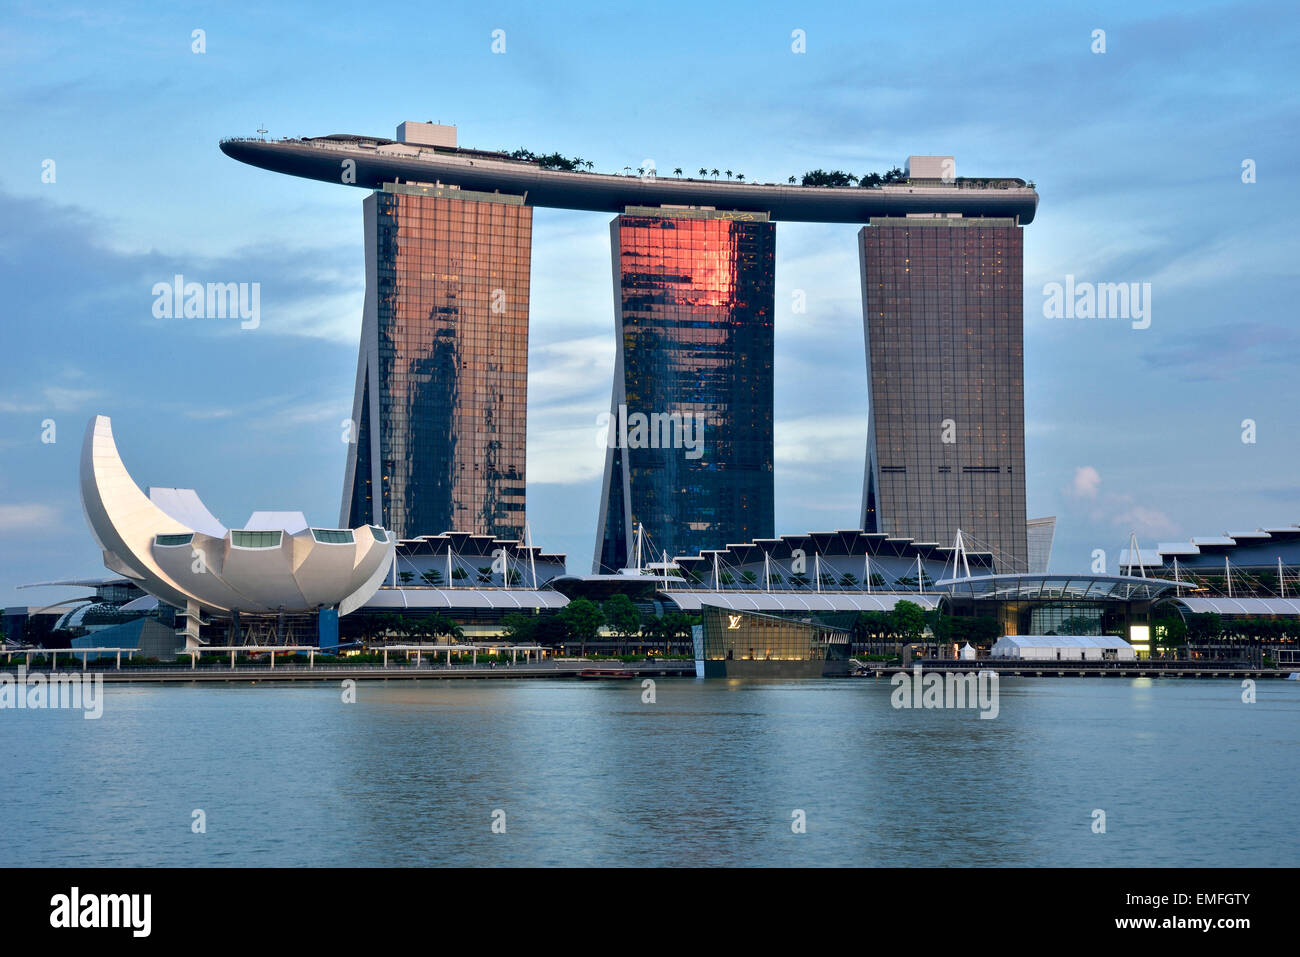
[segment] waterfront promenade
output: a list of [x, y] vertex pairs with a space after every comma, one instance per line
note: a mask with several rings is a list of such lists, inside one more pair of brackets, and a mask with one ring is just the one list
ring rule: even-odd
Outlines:
[[[192, 667], [188, 665], [115, 668], [111, 662], [105, 666], [92, 663], [83, 671], [79, 662], [74, 668], [64, 667], [52, 673], [101, 675], [105, 682], [260, 682], [485, 678], [507, 679], [546, 678], [577, 678], [580, 672], [631, 672], [634, 678], [669, 676], [695, 676], [694, 660], [665, 660], [624, 663], [569, 659], [549, 659], [540, 662], [490, 665], [482, 664], [408, 663], [395, 660], [388, 665], [331, 663], [266, 665], [241, 662], [233, 668], [226, 664], [206, 663]], [[50, 669], [38, 666], [26, 670], [30, 674], [51, 674]]]

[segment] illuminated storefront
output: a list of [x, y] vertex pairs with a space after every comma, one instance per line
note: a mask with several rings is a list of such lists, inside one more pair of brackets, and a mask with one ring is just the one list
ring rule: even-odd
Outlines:
[[849, 671], [849, 650], [850, 634], [847, 630], [820, 623], [812, 619], [740, 611], [704, 604], [701, 608], [702, 640], [698, 656], [704, 677], [814, 677], [847, 675]]

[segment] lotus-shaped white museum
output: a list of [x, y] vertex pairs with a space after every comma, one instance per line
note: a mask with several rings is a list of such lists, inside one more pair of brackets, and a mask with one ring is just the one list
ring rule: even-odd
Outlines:
[[131, 478], [119, 457], [108, 416], [94, 416], [87, 428], [81, 455], [80, 484], [82, 503], [90, 529], [103, 551], [105, 567], [134, 581], [146, 592], [181, 609], [225, 616], [234, 612], [256, 614], [336, 609], [342, 617], [364, 604], [379, 587], [394, 560], [396, 537], [382, 528], [368, 525], [353, 529], [310, 528], [301, 512], [254, 512], [243, 529], [226, 529], [207, 509], [192, 489], [151, 488], [147, 497]]

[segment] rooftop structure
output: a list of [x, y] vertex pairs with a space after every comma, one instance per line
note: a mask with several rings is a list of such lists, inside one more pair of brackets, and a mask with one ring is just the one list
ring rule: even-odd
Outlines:
[[528, 205], [618, 213], [635, 206], [708, 207], [729, 210], [767, 212], [773, 221], [866, 223], [873, 217], [924, 213], [984, 217], [1016, 217], [1022, 226], [1033, 221], [1038, 201], [1036, 190], [1018, 178], [972, 179], [866, 187], [806, 187], [793, 185], [727, 182], [662, 175], [636, 176], [545, 169], [534, 161], [514, 159], [504, 153], [411, 142], [412, 124], [406, 124], [408, 142], [353, 134], [274, 140], [235, 138], [221, 140], [220, 147], [229, 157], [270, 171], [370, 189], [381, 189], [386, 182], [419, 182], [478, 191], [521, 194]]

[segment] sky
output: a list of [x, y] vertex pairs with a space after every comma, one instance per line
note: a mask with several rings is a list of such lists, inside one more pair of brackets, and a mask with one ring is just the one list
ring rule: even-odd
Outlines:
[[[367, 18], [352, 4], [18, 3], [0, 10], [0, 605], [39, 605], [69, 597], [68, 588], [14, 589], [19, 583], [107, 575], [80, 509], [77, 479], [81, 440], [91, 415], [109, 414], [126, 467], [142, 486], [192, 487], [228, 526], [259, 509], [301, 509], [314, 525], [337, 525], [364, 288], [360, 189], [271, 174], [226, 158], [217, 141], [267, 128], [271, 137], [349, 132], [388, 136], [406, 119], [457, 124], [461, 146], [582, 155], [599, 170], [731, 168], [752, 181], [781, 181], [815, 167], [884, 172], [914, 154], [954, 154], [960, 176], [1019, 176], [1037, 183], [1041, 205], [1025, 233], [1025, 339], [1028, 514], [1058, 516], [1052, 571], [1089, 571], [1100, 548], [1112, 571], [1132, 532], [1143, 545], [1298, 521], [1300, 358], [1295, 237], [1300, 215], [1300, 16], [1289, 3], [1006, 4], [842, 5], [750, 3], [731, 5], [389, 5]], [[776, 525], [778, 534], [857, 527], [866, 441], [867, 385], [854, 225], [778, 224], [776, 295]], [[528, 421], [528, 516], [535, 544], [567, 555], [571, 573], [590, 570], [603, 462], [596, 417], [608, 409], [614, 356], [607, 213], [535, 210]], [[152, 287], [179, 273], [193, 280], [260, 283], [261, 324], [154, 317]], [[1150, 321], [1047, 317], [1044, 287], [1070, 276], [1077, 282], [1150, 283]]]

